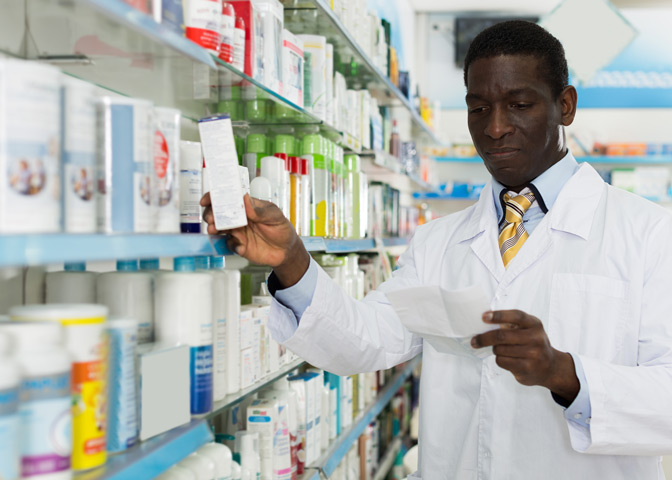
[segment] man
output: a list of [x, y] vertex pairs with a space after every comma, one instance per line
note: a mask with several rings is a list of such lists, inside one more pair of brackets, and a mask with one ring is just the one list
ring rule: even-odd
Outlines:
[[[246, 198], [250, 226], [230, 232], [229, 246], [252, 261], [274, 267], [268, 282], [275, 295], [271, 328], [279, 341], [313, 364], [342, 375], [387, 368], [423, 353], [419, 471], [412, 479], [662, 479], [659, 455], [672, 451], [672, 301], [672, 217], [656, 205], [605, 184], [589, 164], [578, 165], [566, 146], [563, 127], [571, 124], [576, 113], [577, 93], [569, 83], [562, 44], [540, 27], [525, 21], [500, 23], [482, 32], [471, 45], [464, 64], [469, 129], [475, 145], [492, 177], [475, 206], [419, 227], [393, 278], [359, 302], [350, 299], [316, 266], [279, 210], [260, 201], [255, 209]], [[491, 298], [491, 311], [483, 314], [483, 321], [501, 326], [472, 340], [473, 348], [493, 347], [494, 354], [483, 359], [441, 354], [404, 328], [385, 297], [387, 291], [434, 284], [450, 290], [479, 284]], [[216, 232], [208, 210], [209, 232]]]

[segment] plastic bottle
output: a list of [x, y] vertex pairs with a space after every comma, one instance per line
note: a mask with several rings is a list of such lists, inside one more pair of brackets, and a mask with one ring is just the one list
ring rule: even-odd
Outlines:
[[[241, 468], [239, 463], [233, 460], [232, 465], [232, 471], [231, 480], [242, 480], [242, 473]], [[247, 474], [249, 478], [249, 470]]]
[[336, 162], [338, 173], [339, 199], [339, 216], [337, 237], [342, 238], [346, 238], [345, 232], [346, 228], [345, 223], [347, 205], [346, 200], [347, 172], [344, 163], [344, 152], [342, 148], [338, 146], [335, 146]]
[[329, 187], [329, 195], [331, 208], [330, 213], [330, 219], [328, 231], [328, 236], [332, 238], [337, 237], [340, 225], [340, 199], [339, 174], [335, 154], [335, 145], [332, 141], [327, 141], [327, 158], [330, 182]]
[[195, 476], [197, 480], [216, 480], [215, 474], [216, 470], [215, 463], [208, 457], [196, 453], [192, 453], [177, 464], [179, 466], [192, 472]]
[[160, 268], [160, 262], [158, 258], [149, 258], [145, 259], [139, 259], [139, 271], [158, 271]]
[[[21, 478], [61, 480], [71, 479], [72, 421], [70, 382], [71, 359], [63, 343], [63, 328], [55, 323], [29, 322], [7, 322], [0, 325], [0, 332], [10, 337], [14, 348], [14, 357], [19, 367], [22, 379], [20, 390], [21, 400], [20, 407], [20, 435], [14, 438], [21, 437], [22, 473]], [[4, 470], [4, 466], [0, 466], [0, 470]], [[4, 450], [0, 455], [5, 456]]]
[[231, 480], [232, 472], [232, 454], [229, 448], [222, 444], [216, 443], [208, 443], [197, 450], [197, 454], [208, 458], [214, 462], [215, 466], [215, 480]]
[[327, 237], [328, 233], [330, 218], [331, 202], [329, 194], [330, 186], [330, 177], [326, 155], [326, 145], [322, 136], [314, 134], [304, 136], [301, 152], [303, 157], [310, 163], [309, 169], [313, 172], [311, 179], [314, 180], [311, 185], [312, 210], [311, 214], [314, 218], [313, 224], [311, 228], [311, 236]]
[[288, 219], [290, 215], [289, 211], [290, 181], [289, 158], [286, 153], [278, 152], [273, 155], [282, 161], [280, 168], [281, 178], [279, 188], [280, 203], [280, 208]]
[[308, 159], [304, 158], [299, 158], [300, 168], [301, 197], [300, 212], [300, 235], [307, 236], [312, 235], [312, 225], [314, 221], [314, 211], [311, 207], [312, 203], [311, 192], [312, 194], [311, 182]]
[[10, 358], [13, 340], [6, 332], [2, 332], [2, 323], [0, 323], [0, 478], [11, 480], [18, 480], [20, 474], [21, 456], [21, 442], [17, 441], [21, 434], [19, 408], [20, 374], [19, 365]]
[[303, 221], [303, 209], [302, 209], [304, 193], [302, 189], [301, 174], [301, 159], [298, 157], [290, 157], [290, 221], [293, 225], [299, 235], [306, 235], [310, 234], [303, 231], [304, 222]]
[[266, 178], [270, 184], [271, 190], [271, 202], [282, 209], [282, 197], [284, 194], [284, 162], [282, 159], [275, 157], [268, 156], [261, 159], [261, 173], [260, 177]]
[[400, 158], [401, 152], [401, 143], [399, 131], [396, 118], [393, 122], [393, 125], [390, 140], [390, 153], [393, 157]]
[[272, 188], [270, 182], [265, 178], [261, 176], [254, 178], [250, 184], [250, 195], [252, 198], [256, 198], [267, 201], [272, 202], [273, 200]]
[[240, 431], [235, 434], [235, 449], [239, 456], [241, 469], [243, 473], [243, 480], [245, 479], [245, 469], [249, 472], [251, 480], [261, 480], [261, 461], [259, 451], [259, 434], [256, 432]]
[[220, 45], [219, 58], [225, 62], [231, 64], [234, 60], [234, 48], [235, 23], [236, 21], [234, 8], [229, 2], [223, 2], [222, 5], [221, 28], [221, 40]]
[[185, 468], [178, 465], [174, 465], [171, 467], [156, 478], [155, 480], [197, 480], [196, 475], [191, 471]]
[[86, 265], [83, 261], [76, 263], [65, 263], [63, 272], [47, 272], [45, 276], [45, 283], [46, 303], [95, 303], [96, 297], [96, 272], [86, 272]]
[[244, 64], [246, 52], [245, 27], [245, 20], [241, 17], [237, 17], [235, 23], [234, 38], [233, 67], [242, 72], [244, 71]]
[[348, 231], [348, 238], [359, 239], [363, 238], [367, 235], [368, 221], [368, 183], [366, 175], [361, 172], [361, 158], [357, 155], [347, 155], [345, 159], [348, 171], [348, 194], [351, 195], [351, 209], [352, 221], [347, 221], [349, 226]]

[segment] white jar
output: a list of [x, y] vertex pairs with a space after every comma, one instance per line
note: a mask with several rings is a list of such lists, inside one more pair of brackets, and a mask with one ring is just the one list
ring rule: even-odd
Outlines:
[[197, 450], [197, 454], [210, 458], [215, 463], [215, 480], [231, 480], [232, 474], [232, 454], [230, 449], [225, 445], [217, 443], [208, 443]]
[[194, 453], [192, 453], [180, 462], [179, 461], [178, 466], [185, 468], [190, 471], [196, 476], [196, 480], [215, 480], [215, 463], [207, 457]]
[[5, 333], [0, 330], [0, 478], [8, 480], [14, 480], [19, 478], [20, 470], [20, 449], [21, 443], [19, 439], [20, 428], [19, 401], [20, 372], [18, 364], [10, 357], [12, 339]]
[[15, 321], [40, 322], [50, 321], [63, 327], [65, 348], [71, 356], [72, 364], [71, 400], [72, 404], [72, 470], [87, 470], [103, 465], [106, 460], [106, 404], [107, 338], [105, 334], [105, 327], [108, 311], [106, 306], [91, 304], [50, 304], [15, 307], [10, 310], [10, 318]]
[[71, 458], [72, 446], [71, 427], [72, 421], [70, 387], [70, 376], [71, 360], [63, 344], [63, 331], [61, 326], [55, 323], [23, 322], [10, 322], [0, 325], [0, 332], [10, 336], [15, 349], [14, 357], [20, 369], [22, 378], [20, 393], [21, 401], [20, 405], [21, 421], [20, 430], [22, 438], [22, 478], [30, 478], [34, 480], [66, 480], [71, 478]]

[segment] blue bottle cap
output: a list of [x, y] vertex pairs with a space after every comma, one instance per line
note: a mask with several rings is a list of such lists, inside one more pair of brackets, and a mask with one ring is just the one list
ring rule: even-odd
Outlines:
[[67, 271], [84, 271], [86, 270], [86, 266], [85, 262], [69, 262], [64, 264], [64, 270]]
[[225, 261], [224, 256], [211, 256], [210, 259], [210, 268], [213, 269], [224, 269], [225, 267]]
[[117, 271], [138, 271], [138, 261], [136, 260], [118, 260], [117, 263]]
[[199, 256], [195, 257], [195, 269], [200, 270], [209, 270], [210, 268], [210, 257], [208, 256]]
[[195, 257], [174, 257], [174, 271], [179, 272], [191, 272], [195, 271]]
[[160, 268], [159, 259], [155, 258], [151, 258], [153, 259], [141, 259], [139, 263], [139, 266], [140, 270], [157, 270]]

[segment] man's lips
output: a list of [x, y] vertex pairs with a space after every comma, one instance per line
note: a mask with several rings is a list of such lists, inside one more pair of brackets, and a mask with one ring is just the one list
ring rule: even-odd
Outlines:
[[486, 155], [491, 158], [496, 159], [505, 159], [511, 157], [515, 155], [519, 152], [519, 149], [511, 148], [494, 148], [486, 151]]

